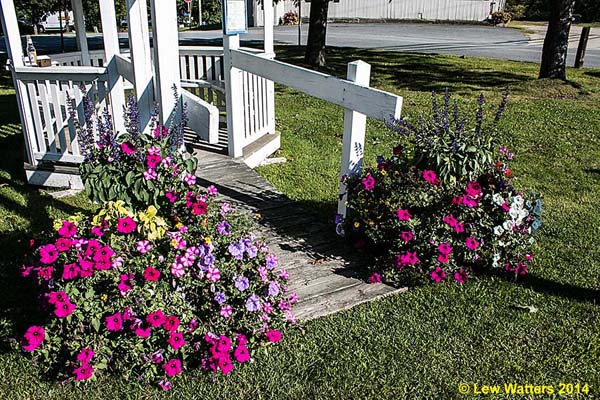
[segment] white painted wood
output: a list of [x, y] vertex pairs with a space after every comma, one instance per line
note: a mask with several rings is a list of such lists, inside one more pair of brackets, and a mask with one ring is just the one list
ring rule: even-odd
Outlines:
[[42, 108], [44, 118], [45, 128], [46, 137], [48, 142], [48, 146], [51, 152], [56, 153], [57, 151], [55, 139], [56, 132], [55, 127], [55, 120], [51, 112], [49, 96], [48, 89], [49, 81], [38, 81], [38, 87]]
[[121, 55], [115, 55], [115, 61], [117, 66], [117, 70], [120, 76], [131, 83], [135, 83], [135, 75], [134, 66], [131, 60]]
[[140, 128], [141, 131], [148, 131], [153, 108], [154, 96], [152, 61], [149, 36], [147, 0], [127, 0], [128, 30], [129, 34], [131, 61], [133, 68], [134, 81], [129, 80], [134, 84], [135, 96], [138, 104]]
[[219, 110], [213, 105], [205, 101], [186, 90], [182, 89], [183, 100], [187, 103], [189, 118], [188, 127], [192, 129], [201, 139], [206, 141], [211, 144], [218, 144], [219, 116]]
[[241, 70], [237, 68], [233, 65], [232, 58], [239, 47], [239, 35], [226, 35], [223, 37], [224, 49], [224, 57], [226, 93], [226, 106], [228, 139], [228, 148], [229, 156], [236, 158], [243, 156], [244, 136], [244, 109]]
[[116, 132], [125, 132], [125, 127], [123, 113], [123, 108], [125, 104], [125, 99], [123, 82], [118, 72], [115, 57], [115, 55], [120, 54], [118, 33], [116, 23], [116, 15], [113, 1], [99, 1], [102, 24], [102, 31], [104, 43], [106, 66], [108, 76], [110, 97], [110, 106], [114, 127]]
[[274, 54], [273, 31], [274, 12], [273, 5], [273, 0], [263, 0], [263, 11], [265, 24], [264, 25], [264, 52], [268, 54]]
[[36, 141], [36, 145], [32, 147], [33, 151], [37, 151], [46, 152], [46, 144], [45, 139], [43, 134], [44, 132], [40, 111], [40, 107], [39, 98], [37, 94], [37, 87], [35, 82], [27, 82], [28, 96], [30, 100], [32, 112], [34, 123]]
[[32, 80], [44, 80], [48, 79], [52, 80], [69, 81], [77, 81], [75, 80], [88, 81], [97, 80], [104, 81], [108, 80], [105, 68], [89, 67], [75, 67], [65, 66], [40, 68], [39, 67], [19, 67], [13, 68], [18, 79], [27, 81]]
[[159, 106], [160, 117], [163, 124], [167, 125], [171, 122], [177, 122], [180, 117], [180, 110], [175, 109], [176, 103], [173, 94], [174, 86], [180, 94], [180, 84], [179, 67], [175, 61], [179, 59], [178, 30], [176, 4], [176, 0], [151, 0], [153, 35], [154, 61], [155, 75], [155, 93]]
[[247, 71], [301, 91], [330, 102], [380, 120], [386, 120], [392, 117], [399, 118], [402, 104], [402, 97], [379, 90], [362, 86], [355, 83], [318, 72], [295, 66], [278, 61], [261, 57], [239, 50], [231, 50], [231, 59], [233, 68], [241, 68]]
[[[358, 174], [361, 172], [364, 154], [364, 145], [366, 130], [366, 115], [357, 112], [350, 109], [345, 109], [344, 114], [344, 128], [342, 144], [342, 160], [340, 176], [340, 181], [342, 177]], [[362, 61], [355, 61], [348, 64], [347, 79], [361, 86], [368, 87], [370, 83], [370, 79], [371, 65]], [[340, 182], [338, 203], [338, 214], [346, 217], [347, 188], [344, 183]]]
[[54, 118], [56, 126], [55, 136], [61, 153], [66, 152], [67, 147], [66, 142], [64, 126], [64, 122], [61, 104], [60, 99], [60, 89], [58, 81], [51, 81], [49, 86], [49, 90], [51, 99], [51, 103], [54, 115]]
[[90, 57], [87, 40], [83, 6], [82, 4], [82, 0], [71, 0], [72, 7], [75, 23], [76, 37], [77, 47], [80, 53], [81, 64], [85, 66], [91, 66]]

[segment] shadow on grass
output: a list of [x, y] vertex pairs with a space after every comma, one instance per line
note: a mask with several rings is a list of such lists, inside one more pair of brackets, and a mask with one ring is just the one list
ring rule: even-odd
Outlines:
[[[34, 288], [28, 279], [24, 279], [20, 276], [19, 271], [23, 257], [28, 248], [29, 239], [35, 234], [51, 227], [54, 217], [51, 213], [52, 210], [73, 214], [81, 209], [44, 195], [38, 189], [27, 184], [23, 167], [24, 159], [24, 142], [14, 94], [1, 94], [0, 100], [0, 232], [0, 288], [0, 336], [4, 339], [19, 334], [37, 318], [38, 307]], [[7, 74], [0, 74], [0, 87], [11, 87], [13, 82]], [[6, 340], [0, 340], [0, 352], [8, 349]]]

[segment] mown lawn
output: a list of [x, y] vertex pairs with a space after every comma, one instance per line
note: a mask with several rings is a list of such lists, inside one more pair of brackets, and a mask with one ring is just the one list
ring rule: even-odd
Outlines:
[[[483, 91], [492, 111], [504, 86], [511, 85], [511, 101], [501, 128], [502, 138], [517, 155], [514, 171], [519, 178], [518, 184], [543, 193], [545, 200], [544, 224], [537, 247], [537, 265], [527, 277], [516, 282], [492, 275], [463, 285], [450, 284], [418, 286], [404, 294], [357, 307], [353, 310], [305, 324], [289, 332], [282, 346], [256, 356], [256, 363], [237, 370], [232, 376], [212, 379], [194, 373], [176, 381], [172, 392], [163, 392], [114, 377], [104, 377], [83, 387], [45, 381], [24, 355], [0, 346], [0, 398], [62, 399], [125, 398], [353, 398], [472, 398], [458, 393], [458, 384], [502, 384], [508, 382], [557, 386], [561, 383], [589, 383], [591, 394], [567, 398], [600, 398], [600, 239], [600, 70], [569, 71], [570, 83], [536, 81], [537, 66], [532, 64], [447, 56], [418, 55], [333, 48], [329, 58], [333, 74], [345, 75], [345, 62], [360, 58], [373, 64], [372, 85], [404, 96], [404, 114], [411, 119], [428, 110], [431, 89], [441, 92], [448, 87], [463, 107], [474, 110], [476, 96]], [[18, 332], [35, 306], [14, 272], [27, 235], [49, 225], [53, 217], [91, 207], [82, 196], [57, 201], [24, 184], [18, 116], [10, 81], [3, 77], [0, 95], [0, 246], [0, 336], [4, 339]], [[277, 125], [282, 134], [281, 156], [288, 158], [288, 163], [259, 169], [261, 173], [288, 195], [328, 220], [334, 213], [340, 158], [343, 110], [288, 89], [277, 89]], [[396, 139], [380, 123], [369, 121], [366, 147], [368, 163], [373, 163], [375, 155], [387, 153]], [[293, 47], [280, 50], [280, 59], [300, 61], [300, 53]], [[538, 312], [528, 313], [516, 306], [534, 306]]]

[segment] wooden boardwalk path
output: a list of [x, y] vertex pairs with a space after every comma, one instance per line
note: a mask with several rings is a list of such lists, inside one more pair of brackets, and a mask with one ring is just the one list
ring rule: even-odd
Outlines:
[[199, 161], [198, 171], [199, 183], [205, 186], [216, 185], [222, 198], [238, 208], [260, 215], [258, 236], [264, 238], [271, 249], [277, 254], [280, 266], [288, 271], [290, 276], [290, 288], [298, 293], [299, 301], [294, 307], [294, 311], [299, 320], [304, 321], [337, 312], [376, 298], [405, 291], [405, 288], [398, 289], [382, 284], [368, 284], [357, 276], [356, 268], [361, 261], [357, 254], [339, 237], [335, 234], [333, 225], [322, 222], [281, 193], [257, 173], [243, 163], [232, 159], [224, 155], [207, 151], [192, 145], [195, 149], [191, 149]]

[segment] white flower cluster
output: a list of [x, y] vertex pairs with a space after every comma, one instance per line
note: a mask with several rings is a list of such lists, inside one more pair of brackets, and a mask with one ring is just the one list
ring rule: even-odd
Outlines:
[[[520, 195], [519, 195], [509, 197], [507, 204], [510, 202], [508, 214], [510, 218], [506, 220], [500, 225], [494, 227], [494, 234], [501, 237], [505, 232], [512, 232], [514, 227], [518, 227], [522, 225], [523, 221], [529, 216], [529, 212], [525, 207], [524, 198]], [[493, 195], [492, 199], [495, 205], [502, 206], [505, 202], [505, 200], [499, 192]], [[502, 246], [502, 241], [498, 243]]]

